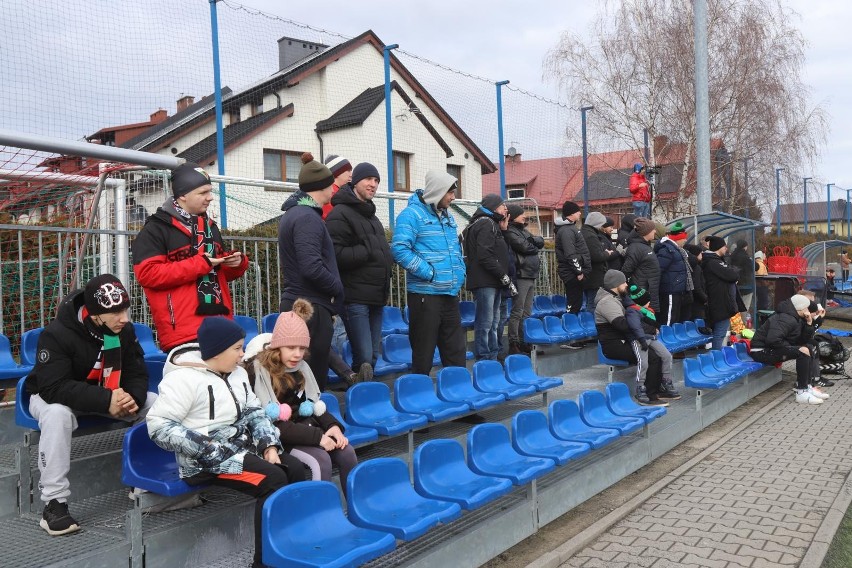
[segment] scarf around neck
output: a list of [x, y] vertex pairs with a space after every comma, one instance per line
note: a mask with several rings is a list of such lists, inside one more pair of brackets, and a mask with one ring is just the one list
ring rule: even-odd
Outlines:
[[[198, 304], [196, 315], [229, 315], [229, 310], [224, 304], [222, 292], [217, 275], [216, 267], [211, 267], [211, 271], [196, 279], [196, 292]], [[214, 222], [206, 214], [198, 215], [192, 215], [181, 207], [175, 199], [173, 203], [175, 209], [190, 232], [191, 240], [191, 246], [200, 254], [207, 254], [211, 257], [215, 257], [215, 241], [213, 237], [213, 230]]]
[[80, 314], [81, 320], [88, 333], [96, 339], [103, 342], [102, 347], [94, 364], [86, 378], [87, 382], [93, 383], [110, 390], [114, 390], [120, 387], [121, 367], [122, 362], [120, 336], [112, 333], [103, 326], [96, 326], [89, 316], [88, 310], [83, 306]]

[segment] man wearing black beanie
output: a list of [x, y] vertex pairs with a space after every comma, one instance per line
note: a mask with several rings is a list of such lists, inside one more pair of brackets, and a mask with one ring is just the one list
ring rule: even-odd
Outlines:
[[41, 498], [45, 505], [40, 526], [52, 536], [67, 534], [79, 530], [79, 526], [69, 513], [67, 501], [71, 494], [69, 478], [72, 433], [77, 427], [76, 416], [83, 414], [105, 415], [129, 422], [141, 422], [156, 398], [155, 394], [148, 392], [148, 376], [141, 349], [129, 319], [130, 297], [121, 281], [110, 273], [92, 278], [83, 289], [74, 290], [61, 301], [56, 318], [45, 327], [38, 340], [36, 364], [26, 380], [26, 390], [30, 394], [29, 411], [39, 424], [39, 460]]
[[237, 251], [227, 251], [217, 225], [206, 213], [213, 198], [212, 187], [208, 175], [199, 165], [187, 162], [172, 171], [171, 186], [173, 195], [149, 217], [132, 245], [134, 272], [148, 300], [161, 349], [168, 351], [177, 346], [195, 340], [198, 328], [204, 317], [214, 315], [233, 316], [233, 304], [227, 283], [243, 275], [248, 267], [248, 257]]

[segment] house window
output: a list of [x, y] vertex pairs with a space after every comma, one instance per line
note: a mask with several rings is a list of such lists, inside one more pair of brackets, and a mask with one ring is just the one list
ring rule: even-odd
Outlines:
[[525, 197], [525, 186], [507, 186], [507, 194], [508, 198], [512, 199], [523, 198]]
[[251, 103], [251, 116], [253, 117], [263, 113], [264, 109], [263, 100], [256, 101]]
[[453, 165], [447, 164], [447, 172], [458, 180], [456, 186], [455, 196], [458, 200], [462, 198], [462, 166], [457, 165]]
[[235, 124], [240, 122], [240, 111], [238, 107], [237, 109], [233, 109], [229, 111], [228, 116], [229, 114], [229, 124]]
[[397, 152], [393, 152], [394, 168], [394, 190], [409, 191], [410, 185], [410, 172], [409, 165], [410, 155], [405, 153]]
[[264, 179], [274, 181], [283, 181], [287, 182], [298, 183], [298, 176], [302, 164], [300, 159], [301, 153], [297, 152], [265, 149], [263, 152], [264, 174]]

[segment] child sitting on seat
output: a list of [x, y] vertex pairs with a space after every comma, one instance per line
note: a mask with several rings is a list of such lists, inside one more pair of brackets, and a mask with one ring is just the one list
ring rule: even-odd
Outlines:
[[306, 322], [313, 315], [313, 308], [307, 300], [297, 298], [291, 311], [279, 314], [272, 334], [260, 334], [249, 343], [244, 363], [255, 393], [278, 430], [282, 444], [311, 470], [313, 480], [331, 481], [332, 464], [338, 465], [341, 485], [345, 495], [347, 475], [357, 463], [356, 454], [343, 433], [343, 426], [326, 409], [325, 403], [320, 400], [320, 392], [315, 378], [304, 357], [311, 340]]
[[261, 534], [263, 505], [267, 497], [286, 484], [305, 480], [305, 468], [301, 462], [281, 450], [276, 431], [251, 389], [244, 369], [238, 366], [243, 354], [244, 329], [226, 317], [205, 317], [198, 330], [198, 343], [178, 346], [169, 353], [159, 388], [159, 396], [149, 412], [147, 422], [149, 436], [159, 447], [176, 452], [180, 477], [191, 485], [210, 483], [234, 489], [256, 498], [254, 566], [262, 566]]
[[630, 334], [630, 339], [639, 343], [643, 353], [647, 352], [650, 347], [661, 359], [662, 378], [661, 385], [663, 389], [678, 396], [671, 378], [673, 357], [664, 344], [655, 338], [657, 330], [655, 312], [650, 306], [650, 295], [646, 289], [636, 285], [631, 285], [629, 289], [629, 296], [622, 296], [622, 303], [625, 309], [625, 317]]

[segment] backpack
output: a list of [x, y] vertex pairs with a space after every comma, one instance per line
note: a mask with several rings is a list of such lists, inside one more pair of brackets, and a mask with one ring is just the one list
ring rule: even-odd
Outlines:
[[843, 345], [838, 339], [832, 336], [824, 334], [816, 334], [814, 337], [819, 354], [821, 371], [825, 373], [840, 374], [845, 374], [845, 362], [850, 358], [850, 350]]

